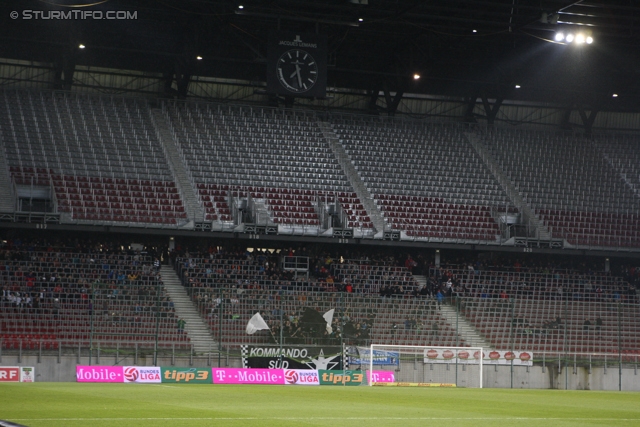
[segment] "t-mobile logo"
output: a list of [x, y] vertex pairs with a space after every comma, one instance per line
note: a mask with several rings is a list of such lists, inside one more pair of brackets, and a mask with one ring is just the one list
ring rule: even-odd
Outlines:
[[216, 376], [218, 380], [222, 382], [225, 379], [226, 375], [224, 371], [216, 371]]

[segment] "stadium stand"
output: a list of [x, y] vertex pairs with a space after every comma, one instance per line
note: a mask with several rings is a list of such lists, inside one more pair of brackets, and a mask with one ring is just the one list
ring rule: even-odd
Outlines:
[[[581, 357], [620, 354], [626, 358], [637, 358], [640, 339], [638, 295], [639, 273], [635, 267], [622, 266], [616, 274], [595, 272], [592, 264], [572, 265], [570, 259], [532, 258], [525, 264], [507, 258], [490, 263], [434, 265], [418, 255], [416, 270], [428, 276], [424, 285], [406, 267], [398, 266], [404, 255], [384, 250], [349, 253], [354, 259], [318, 252], [310, 256], [304, 249], [272, 252], [213, 245], [193, 246], [192, 253], [180, 244], [170, 257], [197, 311], [224, 348], [233, 350], [246, 343], [274, 343], [279, 341], [281, 313], [285, 344], [311, 344], [316, 343], [362, 345], [377, 342], [411, 345], [469, 346], [459, 329], [458, 321], [467, 322], [496, 349], [530, 351], [551, 357], [571, 353]], [[159, 348], [190, 350], [188, 335], [178, 328], [173, 306], [147, 255], [127, 252], [115, 245], [52, 245], [29, 241], [14, 245], [9, 242], [2, 249], [0, 267], [1, 296], [0, 339], [5, 350], [53, 350], [88, 346], [91, 338], [93, 347], [153, 349], [157, 335]], [[333, 333], [311, 334], [300, 321], [308, 307], [322, 314], [334, 308]], [[272, 329], [248, 336], [245, 331], [247, 321], [259, 310]], [[291, 254], [308, 259], [309, 272], [285, 269]], [[454, 313], [455, 321], [445, 313]]]
[[[461, 125], [332, 113], [324, 115], [359, 176], [349, 178], [335, 156], [319, 115], [312, 111], [199, 103], [162, 102], [162, 110], [184, 166], [207, 221], [229, 225], [218, 229], [229, 230], [244, 222], [274, 225], [280, 233], [320, 234], [334, 225], [363, 230], [362, 237], [376, 234], [370, 213], [349, 180], [359, 180], [366, 186], [389, 229], [404, 231], [403, 238], [460, 242], [504, 243], [498, 224], [501, 215], [518, 213], [503, 189], [468, 141]], [[4, 90], [0, 95], [0, 134], [14, 188], [51, 194], [54, 212], [62, 213], [62, 222], [105, 223], [167, 227], [182, 226], [198, 218], [188, 218], [182, 193], [160, 144], [147, 101], [114, 96], [88, 96], [71, 94]], [[637, 137], [628, 135], [597, 135], [591, 140], [565, 133], [497, 128], [476, 131], [500, 168], [548, 230], [551, 237], [564, 239], [571, 246], [640, 248], [640, 204]], [[332, 208], [344, 213], [343, 224], [330, 222]]]
[[146, 101], [119, 97], [84, 96], [47, 92], [3, 91], [0, 95], [0, 136], [3, 140], [7, 161], [14, 185], [31, 189], [35, 186], [50, 191], [58, 212], [69, 214], [71, 220], [86, 222], [145, 223], [160, 226], [184, 223], [186, 215], [182, 200], [152, 125]]
[[366, 184], [389, 225], [396, 229], [405, 230], [407, 235], [419, 238], [431, 237], [460, 240], [484, 240], [495, 241], [500, 232], [494, 217], [496, 211], [516, 211], [507, 196], [466, 141], [459, 126], [396, 119], [390, 120], [342, 115], [331, 115], [331, 123], [362, 179]]
[[72, 249], [59, 248], [54, 250], [3, 250], [0, 277], [2, 288], [0, 319], [0, 338], [4, 349], [55, 349], [62, 347], [88, 346], [91, 338], [94, 348], [131, 348], [135, 346], [153, 348], [157, 335], [159, 347], [187, 348], [189, 344], [186, 335], [178, 330], [172, 304], [151, 267], [151, 260], [148, 256], [119, 253], [106, 254], [99, 251], [76, 252]]
[[363, 208], [340, 167], [322, 136], [312, 112], [279, 110], [266, 108], [191, 103], [187, 104], [164, 103], [164, 110], [189, 172], [192, 183], [196, 188], [207, 214], [206, 220], [232, 221], [229, 202], [235, 198], [245, 199], [249, 197], [266, 208], [267, 222], [288, 227], [298, 226], [317, 229], [321, 226], [319, 214], [323, 203], [334, 203], [336, 195], [355, 212], [350, 216], [350, 221], [366, 222], [371, 227]]
[[[302, 314], [304, 308], [309, 307], [323, 313], [333, 308], [337, 311], [334, 328], [338, 332], [341, 327], [339, 318], [343, 320], [346, 328], [345, 337], [363, 344], [373, 340], [390, 339], [399, 344], [416, 344], [427, 340], [435, 345], [461, 345], [465, 343], [437, 311], [435, 300], [408, 298], [420, 287], [406, 268], [389, 265], [375, 265], [362, 261], [347, 261], [329, 266], [332, 274], [319, 278], [295, 277], [274, 266], [264, 268], [265, 258], [251, 258], [235, 255], [212, 259], [204, 258], [178, 258], [177, 265], [186, 286], [190, 288], [192, 299], [198, 306], [202, 316], [207, 319], [214, 335], [231, 346], [246, 342], [268, 342], [273, 340], [269, 334], [246, 336], [244, 329], [248, 321], [256, 311], [260, 311], [267, 322], [275, 327], [279, 327], [279, 314], [281, 309], [287, 325], [287, 338], [294, 343], [306, 337], [296, 333], [295, 324]], [[335, 335], [320, 338], [334, 343], [339, 337]], [[381, 290], [395, 288], [394, 292], [387, 294]], [[353, 292], [347, 292], [347, 285], [352, 286]]]
[[[469, 270], [467, 266], [447, 266], [446, 270], [458, 285], [454, 287], [453, 295], [459, 302], [461, 311], [482, 334], [498, 349], [540, 351], [556, 354], [566, 351], [573, 353], [617, 353], [619, 345], [624, 352], [635, 352], [640, 344], [640, 330], [635, 319], [640, 315], [636, 288], [621, 277], [600, 273], [560, 269], [549, 272], [507, 269], [503, 266], [490, 270]], [[586, 319], [590, 322], [589, 329], [584, 328]]]
[[545, 131], [496, 129], [487, 130], [484, 136], [484, 142], [505, 172], [540, 218], [548, 227], [552, 235], [564, 238], [573, 245], [598, 246], [638, 247], [640, 243], [640, 199], [636, 190], [626, 183], [621, 174], [631, 177], [634, 170], [632, 166], [626, 166], [619, 157], [622, 149], [626, 147], [631, 155], [635, 152], [629, 139], [613, 139], [611, 146], [600, 139], [598, 146], [608, 154], [602, 155], [595, 146], [582, 136]]

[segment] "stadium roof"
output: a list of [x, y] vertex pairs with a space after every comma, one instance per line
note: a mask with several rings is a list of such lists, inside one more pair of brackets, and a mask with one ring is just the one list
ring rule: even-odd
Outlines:
[[[438, 1], [410, 0], [254, 0], [241, 1], [215, 0], [150, 1], [97, 0], [15, 0], [3, 2], [0, 11], [4, 25], [0, 26], [0, 57], [54, 63], [70, 61], [83, 65], [157, 72], [173, 72], [177, 67], [189, 74], [264, 82], [267, 34], [275, 29], [321, 33], [329, 36], [329, 86], [380, 91], [384, 90], [466, 97], [487, 97], [529, 101], [598, 106], [602, 108], [638, 111], [640, 96], [639, 74], [640, 70], [640, 0], [596, 0], [574, 1], [550, 0], [456, 0]], [[45, 19], [49, 10], [76, 11], [130, 11], [129, 19], [101, 20], [91, 17], [68, 19]], [[554, 42], [555, 31], [588, 30], [594, 39], [593, 45], [562, 44]], [[27, 11], [43, 11], [38, 16]], [[423, 77], [414, 81], [414, 73]], [[79, 43], [87, 47], [78, 51]]]

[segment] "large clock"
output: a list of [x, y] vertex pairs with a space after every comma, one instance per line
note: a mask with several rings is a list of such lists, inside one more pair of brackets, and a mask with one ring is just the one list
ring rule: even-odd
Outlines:
[[298, 94], [304, 93], [312, 89], [318, 80], [318, 64], [311, 54], [304, 50], [300, 49], [290, 49], [282, 54], [279, 58], [276, 65], [276, 74], [279, 84], [283, 86], [287, 91]]
[[266, 73], [267, 81], [267, 93], [292, 97], [301, 97], [322, 99], [326, 97], [327, 76], [327, 37], [322, 35], [280, 31], [271, 33], [269, 38]]

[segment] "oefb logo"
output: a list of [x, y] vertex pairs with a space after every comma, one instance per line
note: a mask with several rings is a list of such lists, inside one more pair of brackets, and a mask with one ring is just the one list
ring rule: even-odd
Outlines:
[[124, 370], [124, 376], [127, 381], [133, 382], [136, 381], [139, 377], [139, 373], [136, 367], [130, 367]]
[[297, 373], [296, 372], [292, 370], [287, 370], [289, 371], [285, 371], [285, 378], [288, 383], [293, 384], [297, 383], [299, 378]]

